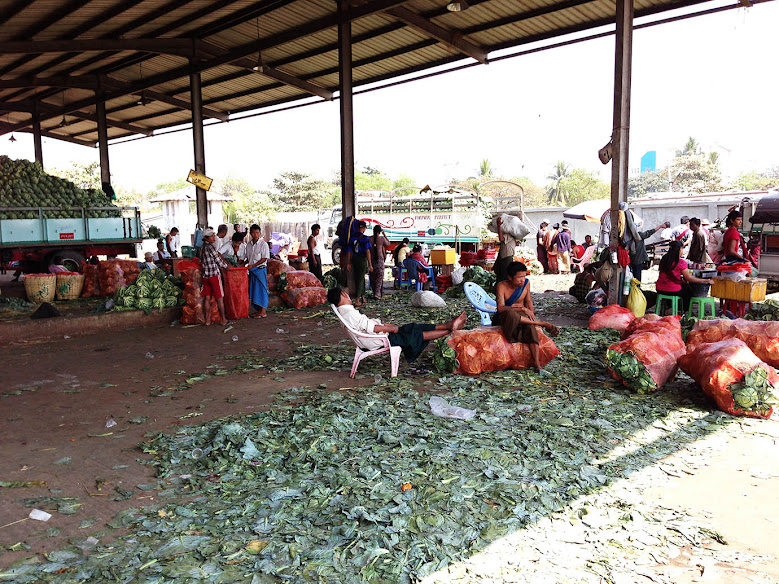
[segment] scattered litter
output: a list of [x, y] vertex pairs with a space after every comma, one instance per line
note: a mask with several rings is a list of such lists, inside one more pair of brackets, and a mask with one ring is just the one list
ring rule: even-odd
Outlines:
[[45, 522], [49, 520], [52, 516], [52, 515], [44, 511], [37, 509], [32, 509], [28, 516], [31, 520], [32, 519]]
[[454, 406], [452, 406], [444, 399], [438, 396], [432, 396], [429, 401], [432, 413], [437, 416], [447, 418], [468, 420], [474, 417], [477, 411]]
[[522, 404], [517, 407], [517, 413], [529, 413], [533, 411], [533, 406], [528, 404]]
[[239, 338], [237, 335], [233, 335], [232, 337], [232, 341], [235, 342], [236, 342], [240, 339]]
[[223, 333], [225, 333], [229, 332], [229, 331], [234, 329], [234, 326], [227, 326], [223, 331]]
[[280, 334], [285, 332], [284, 329], [280, 328], [277, 328], [276, 331], [277, 334]]
[[155, 358], [155, 355], [150, 352], [147, 352], [145, 356], [147, 358], [145, 359], [150, 359], [150, 360]]
[[68, 335], [64, 335], [64, 337], [62, 338], [67, 339], [68, 339], [72, 338]]
[[380, 383], [382, 380], [383, 379], [381, 374], [376, 374], [374, 377], [375, 384], [376, 383]]
[[110, 416], [106, 422], [105, 427], [108, 428], [114, 427], [118, 425], [113, 416]]

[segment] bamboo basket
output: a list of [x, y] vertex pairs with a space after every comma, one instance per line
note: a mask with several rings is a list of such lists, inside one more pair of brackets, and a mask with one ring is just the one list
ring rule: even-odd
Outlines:
[[71, 300], [79, 298], [82, 290], [85, 278], [84, 274], [72, 273], [61, 273], [56, 275], [56, 300]]
[[24, 284], [27, 297], [29, 301], [38, 304], [45, 302], [52, 302], [55, 298], [57, 279], [56, 275], [52, 274], [32, 274], [24, 276]]

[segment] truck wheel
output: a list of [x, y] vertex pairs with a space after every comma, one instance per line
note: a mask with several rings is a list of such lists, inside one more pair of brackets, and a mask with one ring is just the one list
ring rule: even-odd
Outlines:
[[334, 241], [332, 251], [332, 258], [334, 266], [340, 267], [340, 263], [341, 249], [340, 245]]
[[78, 252], [73, 250], [63, 250], [61, 251], [56, 251], [49, 256], [47, 267], [53, 265], [62, 265], [72, 272], [82, 272], [82, 262], [84, 262], [86, 258]]

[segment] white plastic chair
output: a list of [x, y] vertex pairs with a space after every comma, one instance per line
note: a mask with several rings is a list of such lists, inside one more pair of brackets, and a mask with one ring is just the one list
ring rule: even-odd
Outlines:
[[[391, 377], [397, 376], [402, 348], [399, 346], [391, 346], [387, 335], [365, 333], [355, 330], [346, 323], [338, 311], [336, 306], [331, 303], [331, 307], [356, 347], [355, 356], [351, 370], [350, 377], [354, 378], [356, 372], [359, 364], [362, 359], [389, 352], [391, 363]], [[381, 349], [371, 350], [362, 348], [362, 342], [368, 340], [380, 340], [384, 345]]]
[[490, 298], [486, 291], [476, 284], [472, 282], [465, 282], [464, 287], [464, 291], [467, 298], [480, 315], [482, 326], [492, 326], [492, 315], [497, 312], [497, 305], [495, 301]]

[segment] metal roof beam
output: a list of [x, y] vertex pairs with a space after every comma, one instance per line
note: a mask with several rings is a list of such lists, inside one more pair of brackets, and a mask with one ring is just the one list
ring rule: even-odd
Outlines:
[[[137, 134], [141, 134], [147, 136], [153, 136], [153, 131], [148, 129], [133, 125], [122, 121], [106, 118], [107, 125], [113, 127], [123, 129]], [[78, 111], [76, 112], [71, 112], [71, 116], [84, 120], [91, 121], [97, 123], [97, 115], [85, 112]]]
[[267, 65], [262, 65], [257, 72], [261, 74], [274, 79], [290, 86], [296, 87], [311, 94], [321, 97], [326, 100], [331, 101], [335, 98], [333, 92], [318, 85], [283, 72]]
[[98, 87], [99, 81], [97, 76], [88, 75], [82, 76], [56, 76], [44, 77], [28, 76], [5, 80], [0, 79], [0, 89], [15, 88], [50, 87], [58, 87], [88, 89], [94, 89]]
[[[146, 89], [141, 92], [132, 92], [139, 97], [142, 95], [161, 102], [176, 106], [181, 109], [192, 110], [192, 105], [189, 101], [170, 96], [162, 93]], [[212, 118], [218, 119], [224, 122], [229, 121], [229, 113], [219, 111], [211, 108], [202, 108], [203, 115]]]
[[192, 39], [182, 38], [141, 38], [137, 39], [99, 39], [77, 40], [53, 40], [37, 41], [33, 40], [17, 41], [0, 41], [0, 54], [20, 53], [25, 54], [38, 54], [58, 52], [119, 51], [142, 51], [152, 53], [180, 55], [189, 57], [195, 54], [195, 43]]
[[4, 25], [7, 21], [26, 8], [35, 1], [33, 0], [16, 0], [7, 8], [0, 13], [0, 26]]
[[416, 13], [404, 7], [400, 6], [386, 11], [387, 13], [397, 18], [408, 25], [421, 31], [436, 39], [446, 45], [462, 53], [473, 58], [483, 64], [488, 64], [488, 52], [483, 48], [464, 39], [462, 34], [445, 29]]
[[[82, 140], [77, 138], [73, 138], [69, 136], [55, 134], [55, 133], [45, 130], [41, 130], [41, 136], [73, 143], [76, 144], [93, 148], [96, 146], [96, 142], [92, 141]], [[32, 129], [28, 128], [24, 128], [22, 129], [17, 129], [17, 131], [28, 133], [32, 133]], [[5, 130], [3, 133], [7, 133]]]

